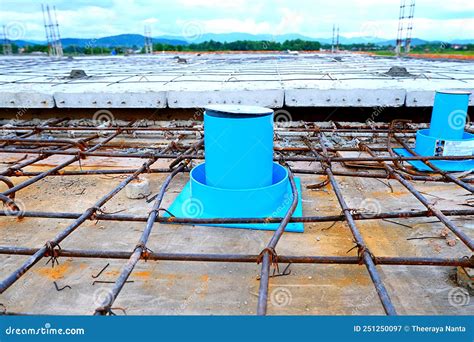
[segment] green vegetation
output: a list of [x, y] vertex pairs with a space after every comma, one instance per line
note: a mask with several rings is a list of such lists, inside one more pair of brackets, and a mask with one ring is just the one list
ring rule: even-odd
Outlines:
[[410, 50], [414, 53], [433, 53], [454, 54], [462, 54], [465, 52], [474, 51], [474, 44], [468, 44], [464, 45], [452, 44], [440, 42], [436, 44], [427, 44], [415, 46]]
[[195, 43], [187, 45], [180, 45], [176, 46], [158, 43], [153, 45], [154, 51], [262, 51], [266, 50], [271, 51], [284, 51], [288, 50], [303, 51], [319, 50], [321, 46], [320, 42], [309, 41], [305, 41], [298, 39], [294, 40], [288, 40], [282, 43], [271, 41], [251, 41], [245, 40], [241, 41], [227, 42], [222, 43], [212, 40], [200, 43]]
[[384, 50], [380, 50], [382, 51], [375, 51], [374, 53], [375, 55], [384, 56], [394, 56], [397, 54], [392, 50], [388, 50], [390, 51]]
[[[306, 41], [297, 39], [295, 40], [288, 40], [282, 43], [273, 41], [250, 41], [246, 40], [230, 42], [218, 42], [212, 40], [200, 43], [194, 43], [187, 45], [173, 45], [158, 43], [153, 44], [153, 50], [158, 52], [163, 51], [188, 52], [198, 52], [202, 51], [206, 52], [223, 51], [284, 51], [288, 50], [297, 51], [317, 51], [321, 49], [328, 50], [332, 49], [330, 44], [321, 44], [315, 41]], [[441, 43], [412, 46], [411, 52], [415, 54], [459, 54], [471, 56], [474, 55], [474, 44], [458, 45], [439, 42]], [[84, 47], [68, 46], [63, 49], [66, 55], [110, 55], [114, 50], [116, 54], [122, 54], [140, 51], [144, 54], [144, 49], [137, 46], [130, 48], [117, 46], [115, 47], [104, 47], [90, 46]], [[370, 51], [377, 55], [386, 56], [391, 56], [395, 55], [393, 46], [388, 45], [384, 46], [376, 45], [372, 43], [365, 44], [343, 44], [339, 45], [339, 50], [352, 51]], [[45, 45], [29, 45], [21, 49], [13, 43], [12, 45], [13, 53], [23, 52], [24, 53], [47, 53], [49, 48]]]
[[78, 47], [71, 45], [63, 49], [64, 54], [73, 55], [79, 54], [92, 55], [110, 54], [111, 53], [111, 49], [110, 48], [102, 47]]
[[[436, 44], [428, 44], [413, 46], [410, 53], [417, 54], [437, 54], [444, 55], [442, 54], [451, 55], [459, 55], [474, 56], [474, 44], [468, 44], [464, 45], [441, 43]], [[377, 55], [390, 56], [394, 56], [395, 54], [393, 47], [392, 48], [373, 52]]]

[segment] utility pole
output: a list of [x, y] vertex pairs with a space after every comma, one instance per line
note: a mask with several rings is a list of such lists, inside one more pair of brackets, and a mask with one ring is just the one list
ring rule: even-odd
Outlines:
[[338, 53], [339, 49], [339, 24], [337, 27], [337, 31], [336, 46], [336, 50]]

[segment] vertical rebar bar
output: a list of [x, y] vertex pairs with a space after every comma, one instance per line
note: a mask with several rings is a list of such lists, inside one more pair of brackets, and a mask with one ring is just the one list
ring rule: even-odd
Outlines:
[[[374, 284], [381, 302], [387, 315], [395, 315], [397, 314], [386, 289], [382, 281], [372, 258], [372, 254], [368, 248], [356, 225], [350, 209], [347, 204], [342, 194], [342, 192], [332, 171], [331, 161], [330, 160], [326, 163], [322, 162], [321, 165], [323, 169], [325, 169], [331, 185], [343, 212], [347, 223], [351, 231], [355, 241], [361, 261], [365, 264], [371, 278]], [[318, 140], [323, 152], [323, 156], [328, 157], [328, 153], [326, 147], [322, 138], [321, 133], [317, 133]], [[315, 155], [319, 154], [314, 148], [309, 140], [305, 138], [305, 142]]]
[[182, 163], [169, 174], [163, 183], [151, 211], [148, 216], [146, 227], [141, 236], [138, 243], [128, 261], [122, 270], [111, 291], [111, 295], [106, 297], [98, 308], [96, 308], [94, 315], [103, 315], [110, 313], [112, 305], [122, 289], [138, 261], [139, 261], [143, 254], [147, 253], [147, 249], [146, 244], [150, 235], [157, 216], [158, 216], [158, 211], [166, 191], [174, 176], [181, 172], [186, 167], [186, 163]]
[[298, 203], [298, 194], [293, 174], [288, 167], [288, 172], [292, 195], [292, 202], [281, 222], [267, 246], [262, 252], [261, 257], [262, 264], [260, 278], [259, 295], [257, 309], [257, 315], [266, 315], [267, 309], [269, 279], [270, 266], [272, 262], [276, 263], [278, 262], [275, 250], [277, 244], [292, 216]]

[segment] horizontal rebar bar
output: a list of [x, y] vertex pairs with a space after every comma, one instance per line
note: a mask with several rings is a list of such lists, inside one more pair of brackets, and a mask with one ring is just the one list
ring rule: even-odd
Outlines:
[[[248, 263], [256, 263], [260, 255], [248, 254], [210, 254], [202, 253], [198, 254], [194, 253], [161, 253], [149, 252], [146, 256], [146, 260], [151, 261], [182, 261], [205, 262], [225, 262]], [[378, 265], [391, 265], [436, 266], [449, 266], [474, 267], [474, 258], [463, 257], [459, 258], [408, 257], [374, 257], [374, 263]], [[360, 264], [360, 258], [356, 256], [304, 256], [278, 255], [278, 262], [283, 263], [308, 264]], [[129, 259], [133, 252], [119, 251], [87, 250], [76, 250], [62, 249], [57, 252], [58, 257], [87, 258], [112, 259]], [[5, 255], [34, 255], [39, 249], [32, 248], [20, 247], [0, 246], [0, 254]]]
[[[84, 165], [82, 170], [63, 170], [50, 174], [50, 176], [70, 176], [93, 175], [106, 175], [129, 174], [134, 172], [136, 170], [130, 169], [92, 169], [88, 170]], [[387, 174], [383, 172], [371, 172], [349, 171], [335, 171], [332, 172], [336, 176], [371, 178], [377, 178], [381, 179], [388, 178]], [[428, 181], [448, 183], [449, 181], [443, 176], [430, 176], [410, 175], [411, 181], [420, 181], [424, 182]], [[325, 175], [325, 170], [315, 170], [292, 168], [293, 174], [308, 174]], [[41, 173], [40, 171], [19, 171], [10, 176], [19, 177], [25, 176], [30, 177], [35, 176]], [[146, 173], [168, 173], [170, 172], [169, 168], [150, 168]], [[463, 178], [462, 181], [466, 183], [474, 183], [474, 178]], [[187, 169], [182, 172], [188, 172], [191, 170]]]
[[[192, 224], [256, 224], [279, 223], [283, 219], [282, 217], [256, 218], [194, 218], [172, 217], [156, 217], [155, 222], [161, 223], [178, 224]], [[399, 218], [403, 219], [416, 218], [430, 218], [430, 211], [426, 210], [414, 211], [398, 211], [392, 212], [370, 213], [358, 212], [353, 208], [352, 215], [354, 220], [367, 220], [390, 219]], [[35, 218], [76, 219], [82, 215], [81, 213], [55, 212], [33, 211], [21, 211], [17, 213], [15, 211], [5, 212], [0, 211], [0, 216], [17, 216]], [[96, 213], [93, 220], [104, 221], [146, 222], [148, 217], [144, 215], [116, 214]], [[314, 216], [290, 217], [290, 223], [315, 223], [341, 221], [345, 221], [345, 216], [342, 214], [338, 215]], [[474, 209], [452, 209], [450, 210], [440, 210], [446, 216], [456, 216], [461, 217], [474, 215]]]
[[[64, 155], [77, 156], [79, 153], [81, 156], [96, 157], [134, 158], [148, 158], [173, 159], [177, 158], [186, 159], [204, 159], [204, 155], [189, 154], [185, 155], [161, 153], [159, 152], [129, 153], [121, 152], [104, 152], [82, 151], [78, 150], [74, 151], [62, 151], [43, 149], [10, 149], [0, 148], [0, 153], [4, 153], [23, 154], [27, 153], [47, 155]], [[326, 162], [329, 160], [332, 162], [371, 162], [396, 161], [400, 162], [405, 161], [418, 161], [441, 160], [455, 160], [459, 161], [466, 160], [473, 160], [474, 156], [399, 156], [395, 157], [389, 156], [382, 156], [366, 157], [362, 156], [356, 157], [327, 157], [289, 156], [285, 157], [285, 161], [319, 162]], [[280, 157], [276, 156], [273, 161], [280, 161]]]
[[[41, 128], [42, 130], [51, 131], [113, 131], [119, 128], [127, 129], [127, 131], [151, 131], [149, 132], [158, 131], [202, 131], [202, 128], [196, 127], [141, 127], [116, 126], [104, 127], [81, 127], [79, 126], [63, 127], [58, 126], [54, 127]], [[325, 132], [335, 132], [333, 131], [352, 133], [389, 133], [390, 131], [389, 127], [378, 129], [361, 127], [363, 128], [329, 128], [293, 127], [286, 127], [282, 128], [276, 127], [274, 131], [282, 130], [292, 132], [314, 132], [318, 131]], [[17, 131], [39, 129], [35, 126], [16, 126], [12, 127], [8, 126], [6, 127], [2, 127], [2, 130], [13, 130]], [[404, 133], [416, 133], [417, 129], [407, 129], [401, 132]]]

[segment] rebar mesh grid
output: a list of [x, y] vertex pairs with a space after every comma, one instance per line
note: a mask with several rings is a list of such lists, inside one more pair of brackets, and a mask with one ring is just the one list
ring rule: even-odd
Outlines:
[[[387, 315], [396, 315], [397, 311], [377, 269], [377, 265], [409, 265], [474, 267], [473, 249], [474, 242], [467, 232], [453, 222], [452, 217], [473, 218], [474, 209], [441, 210], [415, 187], [417, 181], [450, 183], [472, 195], [474, 178], [470, 178], [469, 174], [453, 175], [433, 167], [433, 172], [429, 174], [417, 172], [403, 164], [409, 160], [420, 160], [432, 167], [431, 160], [469, 160], [474, 156], [438, 157], [400, 157], [391, 153], [395, 143], [405, 147], [411, 145], [416, 130], [407, 123], [394, 122], [390, 125], [344, 125], [336, 123], [323, 127], [313, 123], [298, 123], [290, 126], [278, 125], [275, 129], [275, 159], [288, 168], [293, 194], [297, 192], [293, 178], [296, 174], [325, 175], [325, 181], [307, 186], [315, 189], [329, 186], [336, 197], [341, 210], [340, 215], [310, 216], [308, 212], [302, 218], [290, 218], [296, 205], [296, 199], [282, 218], [216, 218], [208, 219], [164, 217], [159, 214], [167, 209], [161, 205], [168, 187], [178, 173], [189, 172], [192, 162], [204, 159], [202, 124], [193, 123], [176, 127], [145, 127], [132, 122], [103, 127], [80, 126], [66, 119], [49, 121], [37, 126], [19, 123], [3, 127], [3, 135], [0, 139], [0, 154], [35, 155], [31, 160], [23, 157], [0, 173], [0, 179], [9, 189], [0, 193], [0, 199], [6, 208], [0, 215], [52, 219], [65, 219], [73, 222], [38, 249], [16, 246], [0, 246], [0, 254], [30, 256], [22, 265], [6, 277], [2, 275], [0, 294], [5, 292], [37, 263], [45, 257], [54, 268], [60, 257], [119, 259], [127, 260], [113, 286], [111, 293], [95, 310], [94, 315], [114, 314], [114, 304], [138, 262], [142, 260], [166, 260], [171, 261], [259, 263], [261, 267], [257, 314], [265, 315], [267, 311], [268, 291], [272, 267], [278, 270], [280, 263], [331, 264], [365, 265]], [[279, 223], [279, 227], [259, 255], [233, 254], [156, 253], [147, 248], [147, 243], [154, 226], [162, 223], [185, 224], [247, 223], [257, 224]], [[388, 257], [374, 255], [365, 242], [357, 222], [363, 220], [381, 220], [393, 218], [423, 218], [434, 217], [464, 243], [469, 254], [462, 258], [416, 257]], [[21, 190], [47, 177], [75, 175], [107, 175], [128, 175], [122, 182], [96, 201], [94, 205], [83, 212], [26, 211], [16, 202], [21, 196]], [[355, 256], [310, 256], [278, 255], [278, 242], [289, 222], [340, 222], [346, 223], [350, 230], [354, 243]], [[368, 213], [349, 207], [338, 181], [339, 176], [397, 180], [427, 210], [420, 210]], [[60, 244], [87, 220], [146, 222], [145, 228], [132, 251], [61, 249]], [[147, 216], [104, 212], [103, 206], [142, 173], [167, 173], [158, 194], [147, 199], [154, 204]], [[99, 158], [136, 158], [145, 160], [139, 168], [131, 169], [63, 170], [69, 166], [92, 156]], [[66, 159], [45, 171], [31, 172], [22, 169], [51, 156], [61, 156]], [[377, 164], [379, 168], [371, 170], [349, 169], [347, 163], [367, 163]], [[168, 164], [167, 168], [154, 168], [152, 164], [164, 159]], [[157, 147], [155, 135], [165, 137], [166, 144]], [[132, 139], [140, 139], [140, 147], [130, 151]], [[12, 178], [31, 177], [15, 185]], [[340, 152], [357, 152], [358, 156], [343, 156]], [[328, 139], [338, 136], [339, 143], [329, 143]], [[122, 137], [130, 138], [126, 141], [113, 142]], [[301, 162], [308, 164], [304, 169], [297, 165]]]

